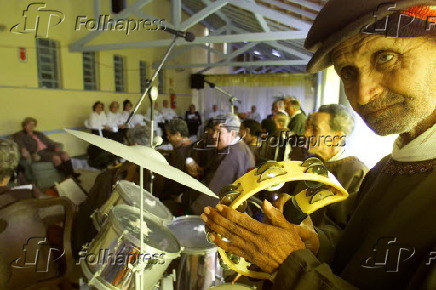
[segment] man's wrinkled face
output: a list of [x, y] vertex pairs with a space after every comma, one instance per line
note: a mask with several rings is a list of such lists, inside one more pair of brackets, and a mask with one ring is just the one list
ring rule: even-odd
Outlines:
[[409, 132], [421, 121], [427, 117], [435, 110], [436, 100], [436, 40], [422, 37], [400, 38], [392, 38], [376, 35], [356, 35], [339, 45], [333, 50], [331, 55], [336, 71], [343, 82], [347, 97], [352, 107], [378, 135], [399, 134]]

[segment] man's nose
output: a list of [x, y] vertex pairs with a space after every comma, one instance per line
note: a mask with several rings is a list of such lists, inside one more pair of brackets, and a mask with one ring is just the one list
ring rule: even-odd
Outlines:
[[383, 91], [383, 89], [379, 82], [380, 78], [377, 72], [364, 72], [359, 75], [356, 86], [354, 100], [358, 105], [364, 105], [372, 101], [381, 95]]

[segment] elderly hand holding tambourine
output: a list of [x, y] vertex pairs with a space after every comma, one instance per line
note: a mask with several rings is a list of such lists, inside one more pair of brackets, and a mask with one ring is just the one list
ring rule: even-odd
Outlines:
[[[247, 173], [230, 185], [223, 188], [220, 196], [221, 202], [214, 208], [207, 206], [201, 216], [208, 228], [208, 239], [216, 244], [222, 260], [232, 269], [242, 275], [262, 279], [271, 279], [272, 275], [290, 254], [298, 250], [307, 248], [316, 254], [319, 247], [319, 239], [307, 215], [329, 204], [345, 200], [348, 195], [346, 191], [326, 169], [321, 161], [316, 158], [310, 158], [303, 162], [295, 161], [274, 162], [270, 161]], [[261, 223], [244, 213], [248, 199], [261, 190], [276, 190], [288, 182], [302, 180], [307, 187], [294, 196], [287, 196], [287, 201], [284, 206], [291, 215], [287, 220], [282, 212], [285, 200], [282, 199], [278, 201], [282, 210], [274, 207], [266, 200], [262, 202], [262, 209], [270, 224]]]

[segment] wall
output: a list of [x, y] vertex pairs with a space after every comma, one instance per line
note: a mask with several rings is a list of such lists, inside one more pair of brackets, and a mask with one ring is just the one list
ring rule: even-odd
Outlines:
[[[50, 138], [63, 143], [67, 151], [72, 155], [80, 155], [86, 153], [86, 144], [63, 132], [62, 128], [83, 128], [83, 122], [91, 111], [91, 106], [97, 99], [108, 105], [113, 100], [122, 101], [128, 97], [135, 104], [140, 97], [139, 60], [147, 61], [147, 76], [150, 77], [154, 71], [152, 64], [159, 61], [166, 51], [166, 47], [136, 49], [104, 50], [97, 52], [99, 80], [99, 91], [83, 91], [82, 53], [69, 51], [70, 45], [88, 34], [85, 29], [75, 30], [77, 15], [95, 19], [94, 1], [86, 0], [45, 0], [46, 7], [42, 10], [54, 10], [59, 12], [66, 18], [58, 25], [54, 26], [56, 18], [52, 18], [48, 32], [48, 37], [58, 41], [60, 45], [60, 65], [61, 89], [44, 89], [38, 87], [36, 45], [35, 33], [13, 34], [9, 29], [15, 25], [24, 22], [23, 12], [33, 1], [0, 1], [0, 27], [0, 62], [3, 66], [0, 70], [0, 96], [2, 113], [0, 115], [0, 136], [5, 136], [20, 130], [20, 124], [24, 117], [31, 116], [38, 120], [38, 130], [48, 133]], [[191, 71], [165, 70], [165, 90], [158, 101], [169, 98], [169, 89], [173, 88], [177, 95], [177, 112], [182, 115], [192, 100], [189, 82]], [[167, 33], [160, 31], [134, 31], [126, 35], [125, 31], [107, 31], [100, 34], [88, 44], [92, 45], [117, 42], [143, 41], [170, 38]], [[119, 54], [126, 57], [126, 69], [127, 89], [126, 93], [116, 93], [114, 87], [113, 54]], [[170, 1], [159, 1], [146, 5], [142, 10], [161, 19], [169, 19]], [[110, 1], [98, 1], [101, 5], [97, 14], [110, 14]], [[28, 29], [32, 23], [31, 18], [36, 15], [47, 16], [46, 12], [27, 11]], [[18, 47], [27, 49], [27, 61], [21, 62], [18, 56]], [[139, 111], [144, 112], [148, 107], [148, 102], [144, 102]], [[133, 15], [128, 17], [138, 19], [138, 16]], [[137, 1], [129, 0], [129, 4]]]

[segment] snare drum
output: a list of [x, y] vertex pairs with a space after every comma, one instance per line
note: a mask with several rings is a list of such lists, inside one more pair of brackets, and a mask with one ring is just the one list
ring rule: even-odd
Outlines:
[[180, 217], [175, 219], [172, 224], [168, 226], [180, 243], [182, 247], [182, 254], [180, 260], [179, 266], [176, 273], [176, 290], [188, 289], [191, 290], [204, 289], [219, 284], [222, 273], [217, 253], [217, 248], [208, 242], [204, 230], [204, 223], [200, 217], [192, 215]]
[[[125, 180], [120, 180], [116, 185], [112, 194], [106, 202], [98, 209], [93, 213], [92, 218], [96, 229], [99, 230], [106, 220], [112, 208], [117, 205], [126, 204], [140, 209], [140, 187], [133, 183]], [[167, 208], [155, 196], [151, 195], [148, 191], [144, 190], [144, 210], [147, 215], [152, 215], [161, 221], [162, 224], [168, 225], [173, 221], [173, 216]]]
[[85, 275], [89, 280], [89, 284], [99, 289], [134, 289], [139, 282], [138, 278], [141, 271], [145, 275], [143, 289], [153, 289], [161, 278], [172, 260], [180, 256], [180, 245], [176, 238], [167, 228], [150, 217], [144, 216], [143, 221], [145, 250], [140, 251], [140, 225], [140, 211], [136, 208], [125, 205], [118, 205], [112, 209], [107, 221], [92, 242], [79, 253], [79, 261]]

